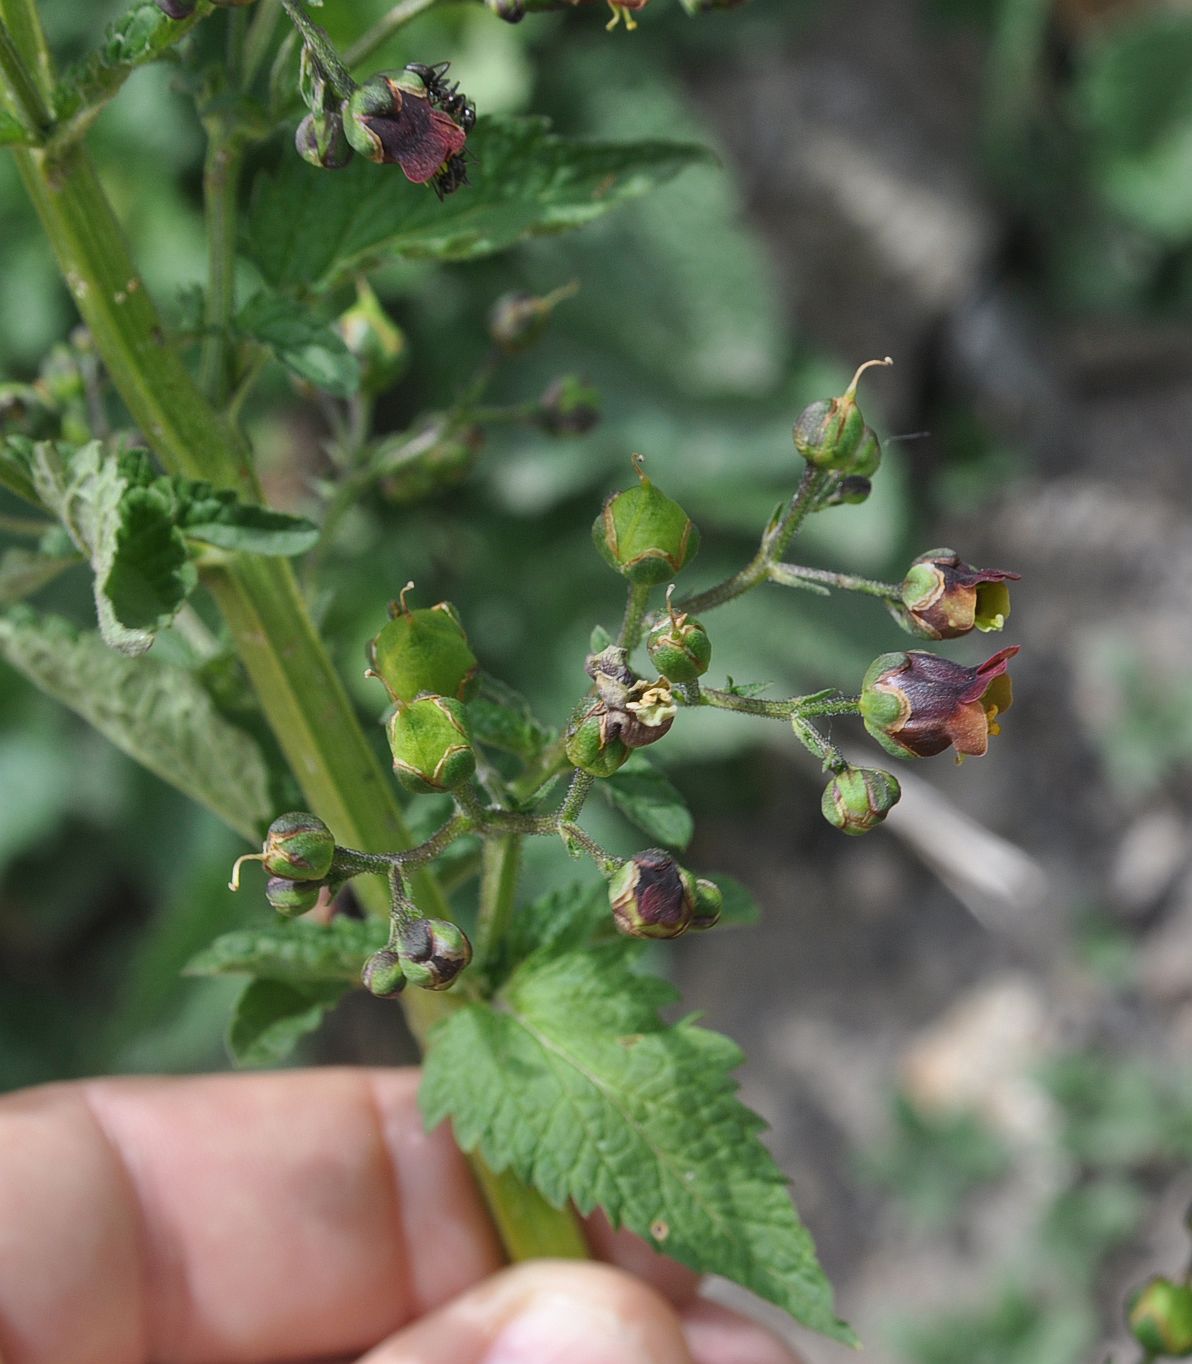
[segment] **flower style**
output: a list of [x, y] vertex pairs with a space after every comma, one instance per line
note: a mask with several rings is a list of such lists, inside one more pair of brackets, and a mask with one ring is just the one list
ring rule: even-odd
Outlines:
[[859, 706], [866, 729], [891, 756], [927, 758], [953, 746], [959, 755], [982, 756], [987, 750], [989, 737], [1001, 731], [996, 719], [1012, 702], [1011, 682], [1007, 672], [1009, 660], [1019, 652], [1018, 645], [1003, 649], [977, 667], [966, 667], [928, 652], [916, 651], [883, 654], [870, 665], [863, 682]]
[[931, 639], [950, 639], [966, 634], [975, 628], [983, 632], [1001, 631], [1011, 609], [1007, 581], [1018, 580], [1019, 575], [1008, 571], [975, 569], [961, 560], [953, 549], [942, 548], [929, 551], [914, 560], [901, 586], [900, 596], [912, 629]]

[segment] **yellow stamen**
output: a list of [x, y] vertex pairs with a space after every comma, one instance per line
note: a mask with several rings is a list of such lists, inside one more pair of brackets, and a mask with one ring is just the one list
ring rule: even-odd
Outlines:
[[609, 0], [609, 4], [613, 14], [612, 18], [606, 25], [606, 31], [611, 31], [623, 19], [627, 31], [634, 31], [638, 27], [637, 23], [623, 6], [614, 0]]

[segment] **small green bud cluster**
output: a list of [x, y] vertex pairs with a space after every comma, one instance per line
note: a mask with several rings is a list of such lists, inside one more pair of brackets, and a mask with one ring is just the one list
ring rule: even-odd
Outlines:
[[652, 661], [664, 677], [674, 684], [683, 684], [695, 681], [707, 671], [711, 658], [711, 642], [701, 623], [675, 611], [671, 601], [673, 586], [667, 593], [668, 620], [660, 622], [650, 633], [647, 639], [647, 651]]
[[663, 850], [649, 849], [634, 855], [610, 877], [608, 891], [614, 922], [619, 931], [629, 936], [657, 939], [677, 938], [689, 929], [704, 930], [713, 927], [719, 919], [723, 902], [723, 894], [712, 881], [696, 878]]
[[610, 566], [636, 584], [655, 585], [667, 581], [680, 571], [697, 553], [700, 538], [698, 530], [682, 508], [658, 489], [645, 474], [640, 455], [634, 454], [633, 461], [639, 480], [639, 485], [610, 495], [593, 526], [593, 537], [597, 550]]
[[273, 908], [287, 917], [294, 917], [314, 908], [332, 873], [336, 850], [335, 838], [326, 824], [309, 812], [288, 812], [277, 817], [270, 825], [260, 853], [243, 855], [235, 864], [229, 888], [236, 890], [239, 886], [239, 868], [246, 861], [260, 861], [269, 875], [265, 896]]
[[896, 778], [884, 770], [849, 767], [833, 774], [823, 793], [821, 807], [825, 820], [846, 834], [859, 835], [868, 832], [880, 824], [901, 797], [901, 788]]
[[472, 947], [468, 937], [458, 925], [444, 919], [414, 918], [404, 922], [398, 931], [395, 942], [370, 956], [364, 964], [361, 978], [366, 989], [379, 998], [394, 998], [409, 984], [416, 988], [438, 991], [447, 990], [471, 961]]
[[[809, 463], [820, 469], [833, 471], [852, 480], [869, 480], [876, 472], [881, 460], [881, 449], [877, 436], [865, 422], [856, 401], [856, 388], [861, 375], [870, 366], [892, 364], [888, 358], [870, 361], [858, 369], [845, 393], [835, 398], [814, 402], [804, 409], [794, 423], [793, 438], [796, 449]], [[851, 497], [863, 501], [861, 483], [853, 482]]]

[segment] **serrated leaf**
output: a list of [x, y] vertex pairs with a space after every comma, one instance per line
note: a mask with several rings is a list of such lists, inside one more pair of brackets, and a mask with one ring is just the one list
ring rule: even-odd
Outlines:
[[261, 979], [251, 981], [239, 997], [228, 1029], [227, 1046], [237, 1066], [271, 1066], [285, 1059], [302, 1037], [315, 1030], [346, 991], [347, 985], [332, 983], [296, 985], [276, 980]]
[[357, 920], [339, 916], [326, 925], [297, 920], [222, 934], [189, 961], [183, 974], [197, 976], [247, 974], [297, 985], [334, 981], [350, 984], [358, 983], [364, 959], [385, 945], [389, 926], [376, 920]]
[[287, 557], [304, 553], [313, 547], [319, 536], [318, 527], [308, 520], [255, 505], [239, 502], [229, 490], [214, 491], [206, 484], [188, 484], [176, 478], [173, 483], [182, 503], [177, 514], [178, 525], [185, 536], [222, 549], [248, 552], [277, 557]]
[[0, 655], [44, 691], [80, 714], [123, 751], [209, 809], [251, 841], [257, 841], [272, 813], [266, 762], [252, 737], [223, 718], [198, 680], [185, 670], [147, 658], [134, 661], [108, 648], [96, 633], [78, 633], [62, 618], [39, 616], [25, 606], [0, 615]]
[[633, 754], [616, 773], [596, 785], [610, 804], [657, 842], [667, 847], [682, 849], [688, 845], [694, 830], [693, 819], [682, 794], [644, 755], [639, 752]]
[[537, 757], [554, 736], [553, 732], [538, 721], [525, 697], [490, 674], [482, 678], [481, 694], [467, 705], [468, 718], [474, 739], [483, 744], [513, 753], [527, 760]]
[[88, 558], [95, 576], [94, 593], [100, 633], [108, 646], [135, 657], [150, 648], [156, 631], [168, 623], [197, 581], [197, 573], [188, 558], [185, 542], [173, 523], [173, 500], [163, 489], [143, 486], [145, 461], [106, 450], [97, 440], [76, 449], [42, 440], [33, 446], [31, 474], [36, 492], [43, 503], [60, 518], [77, 548]]
[[269, 348], [281, 363], [296, 376], [335, 396], [347, 397], [359, 390], [361, 379], [359, 363], [336, 331], [293, 300], [269, 291], [261, 291], [248, 302], [235, 319], [236, 329], [242, 334]]
[[11, 548], [0, 555], [0, 606], [11, 605], [33, 594], [52, 581], [62, 572], [79, 561], [74, 557], [54, 557], [18, 548]]
[[88, 112], [91, 116], [113, 97], [129, 75], [139, 67], [170, 54], [170, 50], [186, 36], [202, 15], [196, 14], [182, 20], [171, 20], [150, 0], [135, 0], [127, 12], [109, 24], [99, 47], [86, 58], [68, 68], [59, 81], [54, 100], [55, 114], [59, 122], [72, 118], [85, 106], [92, 106]]
[[575, 228], [666, 181], [685, 167], [714, 159], [704, 147], [658, 140], [619, 144], [577, 141], [552, 134], [543, 118], [483, 118], [468, 139], [470, 184], [440, 203], [426, 188], [407, 184], [395, 166], [378, 166], [360, 158], [334, 174], [310, 166], [291, 153], [276, 172], [258, 182], [249, 223], [248, 252], [268, 282], [285, 290], [324, 289], [363, 265], [396, 257], [471, 260], [500, 251], [527, 237]]
[[737, 683], [730, 675], [726, 681], [726, 691], [731, 695], [748, 698], [761, 695], [774, 684], [767, 682]]
[[602, 1206], [614, 1226], [625, 1225], [667, 1254], [700, 1271], [724, 1274], [774, 1302], [805, 1324], [837, 1340], [853, 1342], [852, 1332], [833, 1314], [831, 1290], [791, 1201], [786, 1181], [757, 1136], [764, 1123], [737, 1100], [731, 1072], [742, 1058], [730, 1040], [687, 1021], [664, 1027], [657, 1010], [675, 997], [669, 984], [630, 971], [635, 944], [615, 945], [581, 953], [529, 958], [513, 975], [497, 1008], [476, 1001], [433, 1028], [419, 1102], [430, 1127], [450, 1116], [458, 1143], [467, 1151], [478, 1149], [495, 1172], [510, 1168], [558, 1207], [571, 1200], [583, 1214]]

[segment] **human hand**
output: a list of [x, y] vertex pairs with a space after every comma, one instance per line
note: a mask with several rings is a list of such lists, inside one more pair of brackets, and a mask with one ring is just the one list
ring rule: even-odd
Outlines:
[[177, 1079], [118, 1079], [48, 1086], [0, 1097], [0, 1364], [259, 1364], [278, 1360], [360, 1359], [362, 1364], [798, 1364], [785, 1346], [760, 1326], [695, 1296], [697, 1277], [631, 1237], [595, 1223], [588, 1228], [597, 1254], [620, 1265], [544, 1260], [507, 1268], [467, 1166], [444, 1128], [426, 1134], [416, 1107], [417, 1071], [340, 1069]]

